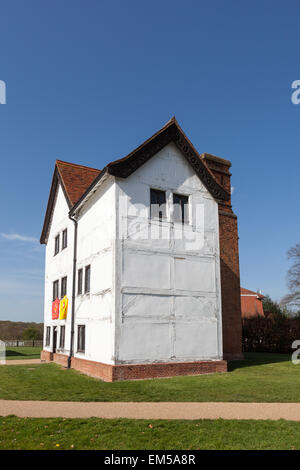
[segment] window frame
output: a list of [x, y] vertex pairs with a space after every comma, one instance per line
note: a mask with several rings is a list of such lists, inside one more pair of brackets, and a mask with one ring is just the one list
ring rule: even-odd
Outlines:
[[58, 234], [55, 236], [54, 243], [54, 256], [55, 256], [59, 253], [60, 249], [60, 234]]
[[64, 349], [65, 345], [65, 325], [61, 325], [60, 328], [60, 332], [59, 345], [59, 349]]
[[[165, 190], [153, 188], [150, 188], [150, 219], [162, 221], [167, 219], [167, 195]], [[164, 211], [158, 211], [158, 215], [153, 213], [152, 206], [155, 205], [159, 205], [160, 209], [162, 205], [164, 209]], [[156, 195], [157, 200], [159, 195], [163, 196], [164, 202], [152, 202]]]
[[80, 353], [85, 353], [85, 348], [86, 330], [85, 325], [77, 325], [77, 352]]
[[61, 285], [60, 298], [63, 298], [65, 294], [66, 296], [67, 294], [67, 276], [65, 276], [61, 278]]
[[[61, 298], [59, 296], [59, 281], [58, 279], [54, 281], [53, 282], [53, 300], [51, 301], [55, 301], [57, 298]], [[57, 290], [57, 296], [55, 296], [55, 291]], [[57, 289], [56, 288], [57, 285]]]
[[[173, 220], [175, 223], [179, 223], [183, 225], [188, 225], [189, 223], [189, 203], [190, 203], [188, 195], [176, 193], [172, 193], [173, 209]], [[175, 205], [180, 205], [181, 211], [181, 213], [180, 218], [176, 218], [176, 214], [174, 208]], [[181, 202], [175, 202], [174, 198], [179, 198], [177, 199]], [[187, 203], [181, 204], [184, 199]]]
[[50, 326], [46, 326], [45, 343], [45, 347], [50, 347], [51, 339], [51, 328]]
[[79, 268], [77, 272], [77, 295], [82, 295], [83, 291], [83, 268]]
[[[90, 292], [90, 288], [91, 270], [91, 266], [90, 264], [85, 266], [84, 286], [84, 294], [89, 294]], [[88, 283], [87, 280], [87, 272], [89, 273], [88, 278]]]
[[68, 237], [67, 236], [67, 228], [63, 230], [62, 233], [62, 248], [60, 249], [64, 250], [67, 246]]

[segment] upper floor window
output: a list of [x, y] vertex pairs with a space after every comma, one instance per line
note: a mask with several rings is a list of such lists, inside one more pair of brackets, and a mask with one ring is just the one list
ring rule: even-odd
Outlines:
[[188, 204], [189, 200], [188, 196], [176, 194], [173, 194], [173, 220], [177, 222], [186, 223], [188, 223], [189, 218], [188, 209]]
[[46, 335], [45, 346], [50, 346], [50, 335], [51, 333], [50, 326], [47, 326], [46, 329]]
[[57, 280], [53, 282], [53, 301], [57, 299], [58, 297], [59, 299], [59, 280]]
[[66, 248], [67, 246], [67, 229], [65, 229], [64, 231], [63, 229], [62, 236], [62, 250]]
[[61, 297], [65, 297], [63, 296], [67, 295], [67, 278], [66, 276], [61, 279]]
[[54, 254], [55, 256], [59, 251], [60, 240], [60, 236], [59, 234], [55, 237], [55, 241]]
[[157, 218], [161, 219], [166, 217], [166, 192], [161, 190], [153, 189], [151, 187], [150, 192], [150, 217], [153, 218]]
[[77, 291], [78, 295], [80, 295], [82, 294], [83, 282], [83, 270], [82, 268], [78, 270], [77, 287]]
[[85, 278], [84, 291], [85, 293], [89, 293], [90, 291], [90, 265], [89, 265], [85, 267]]

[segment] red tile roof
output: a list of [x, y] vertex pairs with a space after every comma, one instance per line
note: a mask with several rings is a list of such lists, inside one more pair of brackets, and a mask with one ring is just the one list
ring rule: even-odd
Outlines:
[[241, 287], [240, 289], [241, 293], [241, 306], [242, 318], [257, 316], [264, 316], [262, 300], [264, 297], [263, 295], [258, 293]]
[[48, 202], [40, 242], [45, 244], [47, 241], [55, 200], [58, 184], [60, 183], [64, 192], [68, 204], [70, 209], [75, 204], [86, 191], [88, 188], [101, 172], [101, 170], [59, 160], [56, 160]]
[[258, 293], [241, 287], [240, 290], [241, 291], [241, 295], [249, 295], [258, 296], [260, 298], [264, 298], [264, 296], [263, 295]]
[[101, 171], [101, 170], [88, 167], [80, 165], [59, 160], [56, 160], [56, 165], [67, 196], [72, 207], [76, 203], [88, 188]]

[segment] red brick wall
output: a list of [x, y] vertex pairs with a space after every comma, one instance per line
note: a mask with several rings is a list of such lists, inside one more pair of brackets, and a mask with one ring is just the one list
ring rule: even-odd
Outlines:
[[52, 361], [53, 359], [53, 353], [50, 352], [45, 350], [42, 350], [41, 352], [40, 359], [43, 361]]
[[113, 381], [136, 379], [156, 378], [161, 377], [168, 377], [190, 375], [195, 375], [219, 372], [227, 372], [227, 361], [200, 361], [198, 362], [174, 363], [157, 363], [147, 364], [121, 365], [113, 366]]
[[71, 368], [75, 369], [93, 377], [100, 378], [105, 381], [109, 382], [113, 382], [113, 366], [111, 365], [97, 362], [83, 359], [74, 357], [72, 357]]
[[223, 336], [223, 357], [226, 359], [239, 359], [243, 357], [242, 352], [242, 328], [241, 315], [240, 292], [239, 257], [238, 246], [238, 237], [237, 220], [234, 216], [222, 211], [222, 208], [219, 204], [219, 225], [220, 247], [221, 290], [222, 296], [222, 314]]
[[[87, 360], [80, 358], [72, 357], [71, 368], [75, 369], [87, 375], [101, 379], [107, 382], [112, 382], [124, 380], [141, 379], [190, 375], [196, 375], [227, 371], [227, 361], [208, 361], [173, 363], [162, 363], [123, 365], [111, 365]], [[68, 356], [56, 353], [52, 354], [47, 351], [42, 351], [41, 357], [48, 361], [51, 354], [55, 362], [67, 368], [67, 362]]]
[[53, 356], [53, 361], [65, 367], [69, 366], [68, 365], [68, 355], [56, 353], [54, 353]]

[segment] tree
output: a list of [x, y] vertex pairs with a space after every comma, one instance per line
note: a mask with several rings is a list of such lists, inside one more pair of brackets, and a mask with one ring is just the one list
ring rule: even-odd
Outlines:
[[39, 331], [34, 327], [29, 327], [23, 331], [23, 339], [26, 340], [35, 340], [37, 339], [39, 335]]
[[291, 266], [288, 271], [288, 286], [289, 292], [282, 300], [283, 305], [288, 305], [294, 309], [294, 310], [300, 307], [300, 244], [296, 244], [295, 246], [289, 249], [287, 253], [288, 259], [291, 259], [293, 262]]
[[287, 313], [286, 310], [287, 309], [282, 308], [278, 302], [272, 300], [270, 296], [268, 295], [266, 295], [262, 300], [264, 313], [265, 312], [276, 314], [276, 313], [279, 314], [283, 315]]

